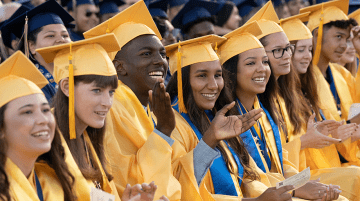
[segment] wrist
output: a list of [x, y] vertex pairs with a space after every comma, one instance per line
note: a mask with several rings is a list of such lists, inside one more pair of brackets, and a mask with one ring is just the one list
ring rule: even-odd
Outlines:
[[160, 126], [159, 127], [157, 124], [156, 129], [165, 135], [169, 137], [171, 136], [172, 130], [168, 129], [165, 129]]
[[210, 127], [205, 133], [203, 136], [203, 138], [202, 138], [205, 143], [210, 147], [214, 149], [217, 145], [219, 141], [214, 137], [215, 135]]
[[301, 146], [300, 150], [302, 150], [308, 147], [305, 145], [308, 144], [304, 142], [306, 142], [306, 135], [305, 137], [306, 134], [300, 137], [301, 144]]

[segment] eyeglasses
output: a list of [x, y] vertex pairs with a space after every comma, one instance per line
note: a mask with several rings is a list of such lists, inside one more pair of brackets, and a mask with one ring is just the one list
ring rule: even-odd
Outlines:
[[85, 16], [89, 18], [90, 17], [94, 14], [95, 14], [95, 16], [99, 18], [100, 15], [99, 12], [86, 11], [86, 12]]
[[294, 45], [290, 45], [284, 48], [277, 48], [270, 51], [265, 51], [268, 52], [272, 52], [275, 59], [279, 59], [282, 58], [286, 50], [288, 52], [290, 56], [293, 54], [295, 47], [294, 49]]

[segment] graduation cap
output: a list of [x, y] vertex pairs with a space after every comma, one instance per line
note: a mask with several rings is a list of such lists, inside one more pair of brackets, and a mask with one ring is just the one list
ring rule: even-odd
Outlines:
[[347, 14], [348, 10], [349, 0], [336, 0], [332, 1], [315, 5], [300, 9], [300, 13], [310, 12], [309, 19], [307, 26], [311, 31], [319, 27], [316, 48], [313, 60], [313, 64], [317, 66], [320, 57], [322, 40], [323, 32], [323, 25], [328, 23], [332, 21], [343, 20], [348, 20]]
[[[360, 0], [350, 0], [349, 3], [349, 12], [347, 13], [351, 14], [352, 13], [360, 8]], [[350, 16], [349, 14], [349, 19], [350, 17]], [[360, 22], [359, 20], [358, 22]]]
[[172, 74], [177, 71], [178, 91], [178, 96], [179, 112], [187, 113], [183, 100], [182, 85], [182, 81], [181, 68], [185, 67], [192, 64], [211, 61], [219, 60], [218, 54], [214, 51], [213, 46], [216, 46], [215, 49], [217, 49], [217, 45], [225, 41], [226, 38], [214, 35], [209, 35], [200, 37], [170, 45], [165, 47], [167, 54], [169, 58], [169, 65], [171, 73]]
[[350, 18], [351, 18], [355, 19], [359, 24], [360, 22], [360, 9], [358, 9], [347, 16]]
[[306, 13], [299, 14], [285, 19], [281, 19], [280, 21], [280, 25], [283, 29], [288, 38], [289, 41], [295, 41], [309, 39], [313, 37], [311, 32], [303, 22], [304, 22], [308, 21], [310, 12], [306, 12]]
[[228, 20], [231, 15], [234, 8], [234, 6], [236, 6], [233, 2], [229, 1], [223, 1], [225, 2], [220, 2], [219, 8], [219, 12], [217, 14], [217, 18], [216, 25], [222, 27]]
[[31, 9], [35, 8], [35, 7], [32, 3], [31, 5], [31, 0], [20, 0], [16, 2], [19, 3], [25, 6], [26, 6]]
[[[155, 35], [161, 40], [162, 38], [144, 2], [141, 0], [126, 9], [118, 14], [97, 26], [89, 30], [83, 34], [85, 38], [91, 38], [97, 36], [103, 35], [109, 33], [114, 33], [117, 38], [120, 48], [135, 38], [141, 35]], [[117, 52], [114, 52], [109, 55], [112, 60], [114, 59]]]
[[120, 6], [125, 4], [126, 3], [122, 0], [103, 0], [99, 2], [98, 3], [100, 11], [100, 15], [102, 15], [112, 13], [118, 13], [120, 12], [118, 8]]
[[250, 23], [254, 21], [257, 21], [263, 33], [262, 34], [257, 36], [258, 40], [268, 35], [279, 32], [283, 32], [283, 29], [277, 24], [280, 22], [278, 17], [274, 9], [273, 5], [271, 1], [270, 1], [264, 5], [254, 16], [250, 18], [246, 24]]
[[43, 94], [41, 88], [48, 84], [47, 80], [40, 72], [36, 67], [21, 51], [17, 51], [10, 57], [3, 62], [0, 66], [0, 107], [17, 98], [33, 94]]
[[174, 18], [172, 21], [173, 26], [182, 30], [186, 29], [188, 25], [200, 19], [207, 18], [211, 19], [212, 16], [217, 14], [219, 10], [219, 3], [207, 1], [197, 0], [192, 0], [185, 4], [185, 5]]
[[149, 2], [148, 8], [151, 15], [151, 16], [156, 17], [168, 18], [167, 12], [168, 8], [168, 0], [159, 0], [155, 1]]
[[68, 10], [71, 11], [73, 10], [73, 1], [76, 1], [74, 2], [76, 5], [77, 6], [85, 4], [90, 4], [95, 5], [95, 4], [94, 0], [61, 0], [61, 4], [63, 7], [67, 7]]
[[87, 75], [93, 75], [112, 76], [117, 74], [111, 59], [108, 57], [108, 53], [120, 50], [118, 43], [114, 34], [106, 34], [106, 35], [60, 45], [43, 48], [36, 50], [44, 59], [48, 63], [54, 63], [54, 80], [58, 83], [65, 78], [69, 78], [69, 117], [70, 139], [76, 139], [74, 104], [74, 76]]
[[284, 3], [283, 0], [270, 0], [273, 2], [273, 6], [277, 7], [283, 4]]
[[263, 48], [263, 46], [261, 42], [255, 37], [263, 33], [262, 32], [261, 29], [257, 21], [254, 21], [254, 22], [244, 25], [229, 33], [223, 36], [227, 39], [224, 43], [220, 44], [219, 49], [220, 61], [221, 65], [234, 56], [246, 51], [253, 49], [259, 48]]
[[168, 1], [170, 8], [181, 5], [185, 4], [190, 1], [188, 0], [168, 0]]

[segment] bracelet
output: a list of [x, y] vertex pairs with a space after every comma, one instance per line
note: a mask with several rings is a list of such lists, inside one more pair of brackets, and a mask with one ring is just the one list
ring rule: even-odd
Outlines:
[[346, 124], [350, 124], [351, 122], [352, 121], [348, 120], [347, 119]]
[[292, 195], [292, 197], [295, 197], [295, 190], [293, 190]]

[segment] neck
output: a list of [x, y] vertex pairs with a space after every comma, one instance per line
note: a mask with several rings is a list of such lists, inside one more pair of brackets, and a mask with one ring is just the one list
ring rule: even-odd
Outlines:
[[346, 64], [345, 62], [340, 61], [336, 63], [338, 63], [338, 64], [344, 67]]
[[34, 167], [34, 165], [39, 155], [35, 154], [27, 153], [29, 154], [23, 154], [26, 153], [21, 151], [8, 149], [7, 154], [6, 152], [7, 157], [9, 157], [15, 165], [19, 166], [18, 167], [23, 173], [26, 177], [28, 179]]
[[247, 111], [251, 111], [253, 107], [254, 102], [256, 97], [256, 94], [251, 94], [245, 93], [240, 90], [237, 90], [236, 93], [237, 98], [239, 99], [242, 104], [246, 109]]
[[82, 137], [81, 136], [84, 132], [88, 126], [89, 125], [85, 125], [87, 124], [81, 122], [77, 117], [75, 117], [75, 121], [76, 135], [77, 139], [78, 137]]
[[319, 60], [318, 64], [317, 65], [324, 77], [326, 77], [326, 71], [329, 65], [330, 61], [330, 60], [326, 58], [326, 57], [321, 54]]
[[129, 78], [125, 76], [123, 77], [119, 77], [120, 81], [130, 88], [132, 91], [136, 96], [143, 106], [147, 106], [148, 104], [149, 96], [148, 92], [142, 92], [145, 90], [140, 91], [136, 89], [138, 89], [137, 85], [133, 81], [128, 79]]
[[49, 70], [49, 73], [53, 75], [54, 68], [54, 64], [53, 63], [49, 63], [51, 64], [45, 62], [41, 55], [37, 54], [35, 54], [34, 58], [38, 61], [40, 65], [42, 65], [48, 72]]

